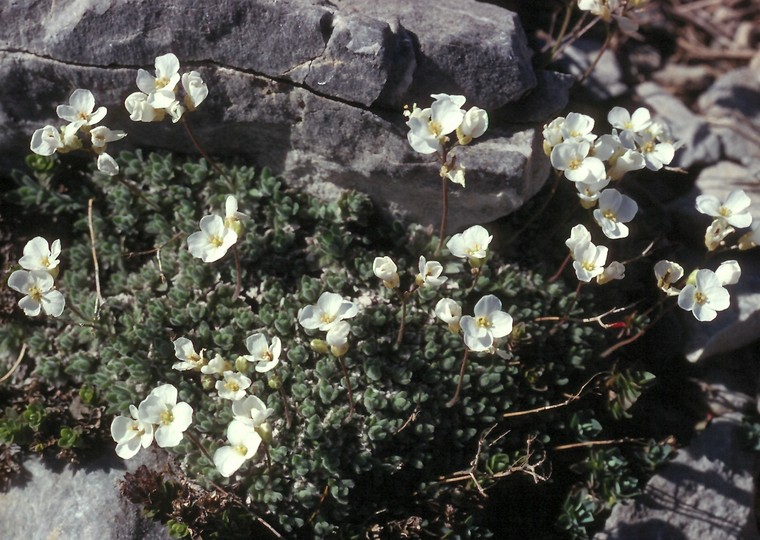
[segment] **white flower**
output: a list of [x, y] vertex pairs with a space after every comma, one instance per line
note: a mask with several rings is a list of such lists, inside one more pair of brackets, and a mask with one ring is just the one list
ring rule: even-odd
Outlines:
[[163, 120], [165, 113], [165, 109], [157, 109], [148, 104], [148, 95], [142, 92], [136, 92], [129, 95], [125, 101], [125, 107], [130, 115], [130, 119], [134, 121], [149, 122], [159, 121]]
[[213, 262], [222, 258], [227, 252], [230, 247], [235, 244], [238, 238], [237, 234], [230, 228], [226, 227], [221, 216], [215, 215], [209, 215], [203, 217], [200, 221], [200, 227], [201, 231], [191, 234], [187, 240], [188, 248], [191, 254], [196, 258], [200, 258], [205, 262]]
[[569, 180], [575, 182], [585, 182], [598, 181], [606, 176], [606, 170], [604, 164], [599, 158], [588, 155], [592, 144], [584, 139], [577, 141], [566, 141], [554, 147], [551, 153], [550, 160], [553, 167], [558, 170], [564, 172], [564, 176]]
[[43, 270], [57, 275], [57, 268], [59, 264], [58, 258], [61, 252], [61, 241], [57, 239], [49, 246], [47, 241], [42, 237], [38, 236], [29, 241], [23, 249], [23, 255], [19, 260], [19, 264], [26, 270]]
[[330, 347], [332, 354], [337, 357], [343, 356], [348, 350], [348, 337], [351, 329], [350, 324], [346, 321], [340, 321], [328, 330], [326, 335], [325, 340]]
[[591, 242], [591, 237], [590, 233], [584, 225], [578, 224], [571, 229], [571, 234], [565, 243], [574, 257], [576, 252], [581, 246], [585, 246]]
[[191, 71], [182, 75], [181, 79], [182, 85], [186, 94], [184, 100], [188, 111], [192, 112], [205, 100], [208, 94], [208, 88], [197, 71]]
[[224, 225], [228, 228], [232, 229], [239, 237], [242, 233], [243, 229], [242, 221], [248, 219], [247, 215], [238, 211], [238, 203], [236, 197], [230, 194], [225, 200], [225, 214]]
[[589, 142], [593, 142], [596, 136], [591, 133], [594, 126], [594, 120], [589, 116], [580, 113], [570, 112], [567, 116], [562, 124], [562, 133], [565, 141], [573, 140], [576, 142], [584, 141]]
[[168, 107], [175, 99], [175, 95], [174, 91], [177, 84], [180, 80], [179, 69], [179, 60], [174, 54], [169, 53], [155, 58], [155, 77], [151, 75], [144, 69], [139, 69], [136, 81], [138, 88], [144, 93], [148, 95], [147, 102], [152, 108], [160, 109]]
[[624, 224], [632, 220], [638, 209], [637, 203], [630, 198], [613, 189], [607, 189], [601, 192], [599, 199], [599, 208], [593, 211], [593, 217], [602, 229], [603, 234], [611, 239], [617, 239], [629, 236], [629, 228]]
[[105, 149], [107, 143], [116, 141], [126, 137], [127, 134], [123, 131], [119, 130], [112, 130], [104, 126], [99, 126], [92, 129], [90, 133], [92, 146], [94, 150], [100, 154], [99, 150]]
[[36, 154], [44, 156], [51, 156], [59, 149], [64, 147], [60, 132], [53, 125], [47, 125], [43, 128], [37, 129], [33, 134], [30, 145], [30, 149]]
[[460, 162], [455, 161], [453, 166], [449, 163], [442, 165], [440, 171], [441, 177], [449, 180], [454, 183], [465, 187], [465, 179], [466, 167]]
[[608, 22], [611, 20], [613, 12], [619, 8], [620, 4], [620, 0], [578, 0], [578, 6], [580, 10], [587, 11], [599, 17]]
[[658, 142], [650, 130], [644, 133], [636, 135], [635, 139], [645, 162], [646, 167], [650, 170], [656, 171], [660, 169], [671, 162], [675, 154], [675, 146], [668, 142]]
[[461, 123], [456, 130], [457, 135], [460, 145], [467, 145], [474, 139], [483, 135], [488, 126], [488, 116], [486, 111], [477, 107], [472, 107], [465, 113]]
[[591, 208], [596, 205], [602, 191], [605, 188], [610, 184], [610, 177], [606, 177], [599, 180], [594, 180], [587, 182], [578, 182], [574, 183], [578, 191], [578, 195], [584, 208]]
[[57, 115], [62, 119], [72, 123], [78, 122], [82, 125], [92, 126], [103, 120], [108, 110], [102, 106], [93, 112], [95, 105], [95, 100], [91, 91], [84, 89], [76, 89], [70, 96], [68, 105], [59, 105], [56, 110]]
[[628, 148], [634, 148], [634, 134], [647, 130], [652, 123], [650, 113], [646, 108], [642, 107], [636, 109], [632, 115], [625, 109], [621, 107], [613, 107], [608, 114], [607, 119], [610, 124], [617, 129], [621, 130], [620, 137], [624, 145]]
[[176, 446], [182, 441], [184, 431], [188, 428], [192, 421], [193, 408], [185, 402], [177, 402], [177, 390], [173, 385], [165, 384], [154, 389], [139, 406], [138, 410], [139, 418], [144, 422], [149, 422], [158, 426], [154, 435], [158, 446], [163, 448]]
[[98, 156], [97, 163], [97, 169], [101, 172], [109, 176], [113, 176], [117, 175], [119, 171], [119, 167], [117, 163], [114, 158], [107, 153], [103, 152]]
[[613, 261], [606, 267], [604, 269], [602, 273], [596, 276], [597, 283], [601, 285], [613, 280], [620, 280], [625, 278], [625, 266], [621, 263], [617, 261]]
[[430, 108], [421, 110], [416, 108], [412, 111], [407, 124], [410, 130], [407, 135], [408, 141], [414, 150], [423, 154], [431, 154], [441, 150], [443, 142], [446, 140], [446, 136], [457, 129], [461, 124], [465, 114], [461, 107], [465, 101], [464, 96], [450, 96], [446, 94], [433, 94], [434, 101]]
[[224, 372], [232, 370], [233, 367], [231, 363], [226, 360], [218, 354], [216, 354], [215, 357], [206, 364], [201, 367], [201, 373], [209, 375], [222, 375]]
[[684, 274], [684, 270], [679, 264], [666, 260], [662, 260], [654, 265], [654, 272], [657, 279], [657, 286], [667, 294], [671, 296], [680, 294], [680, 290], [673, 287], [671, 285], [681, 279]]
[[441, 277], [443, 270], [443, 266], [437, 261], [426, 261], [425, 256], [420, 256], [418, 263], [419, 274], [416, 277], [416, 282], [418, 286], [423, 287], [429, 286], [432, 287], [438, 287], [448, 280], [446, 276]]
[[735, 229], [729, 225], [725, 219], [721, 218], [716, 218], [706, 229], [704, 241], [705, 245], [709, 251], [713, 251], [718, 248], [726, 237], [735, 231]]
[[261, 436], [253, 429], [241, 422], [234, 420], [229, 424], [227, 431], [227, 437], [229, 445], [223, 446], [219, 448], [214, 452], [213, 459], [214, 465], [222, 476], [229, 477], [233, 475], [246, 461], [254, 456], [262, 442]]
[[117, 444], [116, 449], [117, 455], [123, 459], [129, 459], [135, 456], [141, 448], [146, 448], [151, 445], [153, 440], [154, 428], [153, 424], [143, 421], [139, 418], [138, 409], [134, 405], [130, 405], [129, 408], [131, 417], [125, 416], [118, 416], [113, 419], [111, 426], [111, 433], [112, 437]]
[[175, 99], [169, 105], [165, 107], [165, 111], [169, 114], [171, 118], [173, 123], [178, 122], [181, 118], [185, 111], [185, 109], [179, 101]]
[[729, 260], [721, 263], [714, 273], [718, 278], [722, 286], [723, 285], [733, 285], [737, 283], [741, 275], [741, 268], [736, 260]]
[[728, 308], [730, 304], [730, 296], [728, 292], [723, 286], [719, 277], [712, 271], [708, 269], [702, 269], [695, 272], [692, 283], [692, 278], [678, 295], [678, 304], [682, 309], [693, 312], [695, 318], [700, 321], [711, 321], [716, 318], [717, 312]]
[[65, 301], [63, 294], [53, 288], [54, 280], [50, 273], [45, 270], [17, 270], [12, 273], [8, 280], [8, 287], [26, 296], [17, 302], [26, 315], [31, 317], [39, 315], [42, 310], [48, 315], [54, 317], [60, 316], [65, 306]]
[[203, 355], [203, 350], [200, 354], [195, 351], [194, 346], [191, 340], [185, 337], [181, 337], [173, 341], [174, 349], [176, 358], [181, 361], [173, 364], [171, 368], [180, 371], [185, 371], [189, 370], [198, 371], [206, 364], [206, 360]]
[[234, 419], [252, 428], [258, 428], [264, 425], [273, 412], [261, 399], [251, 394], [244, 399], [234, 401], [232, 405], [232, 410]]
[[460, 329], [460, 320], [462, 313], [462, 307], [455, 301], [448, 298], [442, 298], [437, 303], [434, 310], [436, 316], [444, 322], [448, 324], [449, 330], [454, 333], [458, 333]]
[[576, 272], [576, 276], [580, 281], [589, 282], [595, 277], [603, 273], [608, 251], [605, 246], [595, 246], [593, 243], [589, 242], [577, 246], [573, 253], [574, 262], [573, 266]]
[[459, 258], [468, 259], [471, 265], [478, 266], [487, 258], [488, 252], [488, 247], [493, 237], [488, 232], [485, 228], [479, 225], [475, 225], [458, 234], [453, 235], [446, 245], [452, 255]]
[[392, 289], [399, 286], [400, 280], [397, 270], [397, 266], [391, 258], [387, 256], [376, 257], [373, 262], [373, 272], [375, 276], [382, 280], [385, 287]]
[[223, 373], [223, 378], [215, 383], [215, 387], [221, 399], [239, 400], [245, 397], [245, 391], [252, 383], [251, 379], [240, 373], [229, 370]]
[[564, 140], [562, 129], [565, 119], [564, 117], [558, 117], [548, 124], [544, 125], [543, 132], [542, 132], [544, 140], [543, 145], [543, 149], [546, 155], [550, 156], [552, 149]]
[[323, 292], [318, 300], [316, 305], [308, 305], [300, 309], [298, 313], [298, 319], [300, 324], [307, 329], [318, 329], [324, 331], [328, 331], [341, 320], [351, 318], [357, 315], [358, 309], [355, 303], [351, 301], [343, 299], [340, 295], [329, 292]]
[[486, 295], [479, 300], [474, 308], [474, 316], [461, 316], [460, 325], [463, 332], [465, 344], [471, 351], [485, 351], [491, 348], [495, 339], [504, 337], [511, 333], [513, 326], [513, 319], [508, 313], [501, 311], [502, 303], [495, 295]]
[[261, 333], [257, 333], [247, 337], [245, 344], [250, 354], [243, 357], [248, 361], [255, 363], [254, 370], [260, 373], [268, 372], [278, 365], [281, 352], [281, 340], [277, 337], [273, 337], [271, 341], [271, 345], [269, 345], [265, 336]]
[[630, 171], [643, 169], [646, 165], [646, 162], [644, 157], [638, 150], [628, 149], [621, 154], [611, 157], [609, 161], [610, 167], [608, 170], [608, 176], [613, 180], [618, 180], [623, 177], [626, 173]]
[[742, 189], [731, 192], [722, 204], [717, 197], [710, 195], [701, 195], [696, 198], [696, 207], [699, 212], [714, 217], [724, 219], [730, 226], [742, 228], [751, 226], [752, 217], [748, 209], [751, 203], [751, 200]]

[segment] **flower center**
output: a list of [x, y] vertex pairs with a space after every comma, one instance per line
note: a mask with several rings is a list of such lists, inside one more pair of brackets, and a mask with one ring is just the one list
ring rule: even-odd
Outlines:
[[89, 114], [83, 111], [81, 111], [77, 113], [76, 117], [81, 120], [85, 120], [85, 121], [89, 119]]
[[588, 271], [593, 271], [596, 267], [596, 265], [591, 261], [583, 261], [581, 264], [582, 268]]
[[50, 265], [50, 262], [48, 257], [47, 256], [43, 256], [40, 262], [42, 266], [47, 267], [51, 266]]
[[327, 313], [323, 313], [320, 317], [320, 321], [324, 324], [328, 324], [333, 322], [335, 319], [335, 317]]
[[617, 221], [616, 215], [612, 210], [608, 209], [607, 209], [602, 212], [603, 217], [608, 220], [615, 222]]
[[431, 120], [428, 124], [428, 128], [431, 133], [432, 134], [437, 137], [439, 137], [441, 133], [442, 129], [441, 123], [434, 121]]
[[170, 79], [166, 77], [160, 77], [162, 78], [157, 78], [155, 82], [155, 86], [157, 90], [161, 90], [162, 89], [168, 85], [170, 81]]
[[34, 285], [28, 290], [28, 295], [32, 297], [32, 299], [39, 303], [41, 300], [42, 296], [42, 292], [38, 286]]
[[487, 329], [492, 327], [493, 326], [489, 318], [485, 316], [480, 316], [476, 318], [476, 323], [478, 327], [485, 328]]
[[170, 425], [173, 421], [173, 415], [171, 411], [172, 410], [166, 410], [162, 411], [160, 415], [160, 423], [163, 425]]
[[706, 295], [703, 293], [699, 291], [697, 291], [694, 295], [694, 299], [697, 304], [702, 305], [706, 303], [708, 299]]
[[266, 361], [271, 361], [273, 358], [271, 351], [267, 350], [262, 355], [263, 360]]
[[569, 163], [568, 166], [569, 169], [574, 170], [579, 169], [583, 161], [577, 158], [573, 158]]
[[209, 240], [210, 244], [215, 248], [219, 248], [223, 245], [223, 241], [221, 237], [217, 235], [212, 235]]
[[731, 209], [724, 206], [720, 206], [719, 211], [720, 215], [724, 217], [729, 217], [733, 214], [732, 213]]
[[247, 454], [248, 450], [246, 446], [242, 444], [238, 444], [233, 447], [235, 451], [239, 453], [240, 455], [244, 456]]
[[655, 150], [655, 145], [654, 141], [649, 141], [643, 145], [641, 149], [643, 153], [649, 153]]
[[225, 382], [225, 388], [230, 391], [233, 392], [237, 392], [241, 389], [240, 388], [239, 384], [234, 381], [229, 381]]

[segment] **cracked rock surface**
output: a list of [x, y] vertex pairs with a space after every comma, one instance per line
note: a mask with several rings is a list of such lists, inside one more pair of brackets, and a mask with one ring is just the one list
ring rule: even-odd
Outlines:
[[[112, 146], [112, 153], [136, 147], [195, 152], [180, 125], [131, 123], [122, 102], [135, 88], [136, 68], [151, 69], [155, 57], [170, 51], [179, 57], [183, 72], [195, 68], [209, 85], [209, 98], [189, 119], [206, 150], [214, 156], [240, 156], [256, 165], [269, 166], [293, 184], [303, 186], [322, 196], [335, 196], [337, 187], [358, 189], [371, 195], [381, 209], [425, 224], [436, 223], [440, 216], [440, 183], [433, 159], [413, 152], [406, 141], [402, 104], [429, 105], [431, 92], [465, 94], [468, 106], [476, 105], [499, 117], [498, 108], [545, 110], [548, 116], [566, 103], [567, 86], [558, 82], [546, 92], [552, 77], [534, 73], [525, 36], [514, 12], [469, 0], [370, 1], [366, 0], [222, 0], [186, 5], [176, 0], [74, 0], [67, 2], [11, 2], [0, 5], [0, 80], [5, 90], [0, 102], [0, 161], [4, 167], [21, 167], [33, 130], [48, 124], [59, 125], [54, 109], [76, 88], [91, 88], [98, 104], [108, 106], [107, 127], [128, 131], [128, 138]], [[540, 149], [542, 119], [527, 116], [534, 124], [508, 124], [521, 115], [510, 113], [507, 120], [494, 121], [486, 136], [460, 155], [468, 173], [468, 187], [451, 189], [449, 232], [476, 222], [487, 222], [513, 211], [543, 186], [550, 166]]]

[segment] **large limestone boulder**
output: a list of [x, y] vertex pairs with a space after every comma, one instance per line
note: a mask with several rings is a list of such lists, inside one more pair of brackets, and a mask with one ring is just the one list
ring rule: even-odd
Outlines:
[[[108, 148], [113, 153], [129, 147], [155, 147], [190, 153], [196, 152], [180, 125], [130, 122], [123, 107], [125, 97], [136, 90], [135, 79], [139, 66], [151, 70], [155, 57], [170, 51], [179, 57], [183, 70], [199, 70], [210, 87], [210, 97], [189, 119], [205, 149], [214, 156], [241, 156], [255, 164], [268, 165], [291, 182], [325, 194], [335, 193], [334, 185], [368, 192], [381, 207], [423, 223], [437, 223], [440, 215], [440, 184], [435, 163], [411, 150], [406, 141], [402, 104], [428, 105], [433, 92], [464, 94], [470, 104], [497, 113], [501, 107], [519, 111], [522, 98], [535, 110], [537, 96], [546, 95], [545, 82], [554, 79], [541, 75], [542, 89], [530, 64], [531, 54], [515, 13], [471, 0], [419, 0], [414, 2], [353, 0], [331, 2], [316, 0], [217, 0], [189, 5], [175, 0], [74, 0], [62, 3], [22, 2], [0, 4], [0, 82], [4, 90], [0, 103], [0, 166], [21, 166], [33, 130], [48, 124], [59, 125], [54, 106], [66, 102], [74, 88], [90, 88], [99, 103], [110, 108], [104, 125], [129, 132], [128, 138]], [[494, 121], [486, 136], [460, 154], [468, 170], [468, 188], [452, 187], [449, 224], [450, 231], [471, 223], [488, 221], [509, 213], [537, 191], [546, 180], [549, 165], [540, 149], [540, 124], [517, 125]], [[546, 112], [564, 106], [566, 86], [556, 84], [551, 91], [556, 94]], [[521, 117], [511, 112], [506, 121]]]

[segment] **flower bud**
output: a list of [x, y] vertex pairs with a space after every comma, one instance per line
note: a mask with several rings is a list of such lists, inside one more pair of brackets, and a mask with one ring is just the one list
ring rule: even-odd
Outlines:
[[322, 354], [326, 354], [328, 352], [328, 348], [327, 344], [324, 340], [320, 339], [314, 339], [310, 341], [310, 345], [311, 349], [318, 353]]

